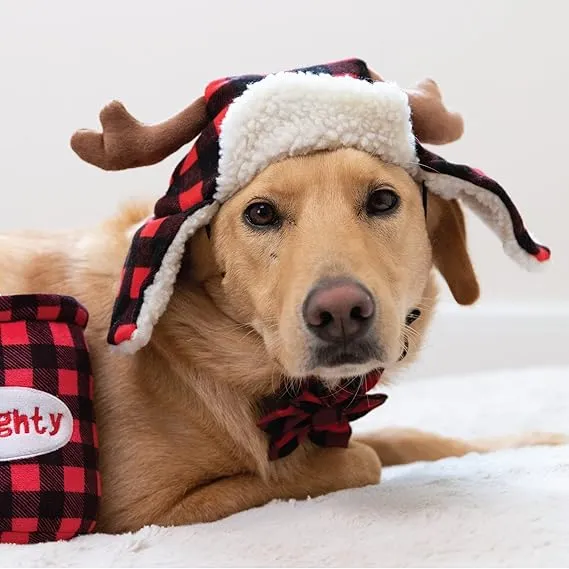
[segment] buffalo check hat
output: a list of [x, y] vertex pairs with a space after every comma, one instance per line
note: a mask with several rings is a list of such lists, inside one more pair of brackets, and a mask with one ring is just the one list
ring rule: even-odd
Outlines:
[[[193, 112], [193, 126], [186, 131], [199, 135], [188, 153], [175, 168], [167, 192], [156, 204], [153, 216], [136, 231], [126, 259], [107, 340], [128, 352], [134, 352], [149, 342], [154, 326], [165, 310], [171, 296], [187, 241], [198, 229], [207, 225], [222, 205], [270, 164], [283, 159], [319, 151], [351, 147], [364, 151], [405, 169], [420, 186], [445, 199], [459, 199], [476, 213], [498, 236], [506, 253], [525, 268], [534, 269], [550, 258], [550, 251], [530, 236], [515, 205], [502, 186], [478, 169], [449, 162], [423, 147], [413, 126], [426, 118], [416, 113], [411, 94], [392, 83], [384, 82], [358, 58], [266, 75], [249, 75], [219, 79], [207, 85], [203, 96], [184, 112]], [[79, 131], [72, 140], [73, 149], [84, 159], [109, 170], [151, 164], [172, 152], [172, 148], [144, 158], [131, 157], [128, 164], [117, 159], [126, 152], [127, 141], [139, 137], [148, 148], [143, 126], [130, 116], [119, 103], [102, 112], [103, 135]], [[100, 154], [106, 150], [117, 152], [115, 162]], [[181, 113], [176, 118], [179, 124], [190, 119], [190, 115]], [[176, 133], [171, 123], [164, 123], [164, 132]], [[127, 137], [125, 122], [131, 120]]]

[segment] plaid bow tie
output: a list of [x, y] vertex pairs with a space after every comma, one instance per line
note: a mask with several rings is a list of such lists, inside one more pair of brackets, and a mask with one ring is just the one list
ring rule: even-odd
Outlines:
[[283, 399], [284, 395], [274, 400], [274, 408], [258, 422], [258, 426], [270, 436], [269, 449], [269, 459], [274, 460], [285, 457], [295, 450], [307, 437], [316, 445], [324, 447], [347, 447], [352, 431], [349, 422], [358, 419], [385, 402], [387, 394], [367, 394], [377, 383], [381, 377], [382, 369], [367, 375], [363, 382], [359, 383], [354, 380], [338, 389], [331, 394], [318, 380], [309, 380], [299, 395], [292, 398]]

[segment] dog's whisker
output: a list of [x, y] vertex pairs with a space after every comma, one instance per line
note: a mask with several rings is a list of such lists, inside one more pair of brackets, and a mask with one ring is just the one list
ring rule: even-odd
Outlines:
[[[358, 385], [356, 389], [353, 391], [353, 395], [351, 401], [350, 399], [349, 405], [351, 405], [354, 401], [356, 399], [357, 395], [361, 388], [365, 380], [365, 376], [364, 375], [360, 375], [352, 380], [352, 382], [354, 381], [358, 381]], [[368, 400], [368, 395], [366, 392], [365, 397], [366, 395], [366, 400]]]
[[408, 335], [416, 339], [420, 339], [420, 333], [407, 325], [404, 325], [403, 329], [403, 333]]
[[[277, 392], [280, 386], [279, 385], [275, 385], [275, 375], [276, 369], [273, 367], [271, 371], [271, 389], [273, 393]], [[286, 378], [285, 381], [286, 383]]]
[[441, 173], [440, 171], [435, 168], [429, 165], [423, 163], [419, 161], [405, 161], [407, 162], [402, 162], [402, 164], [406, 164], [412, 166], [419, 166], [424, 169], [434, 173]]
[[344, 391], [348, 392], [350, 385], [358, 378], [350, 378], [347, 383], [343, 384], [342, 382], [335, 386], [331, 392], [331, 395], [334, 395], [342, 391]]

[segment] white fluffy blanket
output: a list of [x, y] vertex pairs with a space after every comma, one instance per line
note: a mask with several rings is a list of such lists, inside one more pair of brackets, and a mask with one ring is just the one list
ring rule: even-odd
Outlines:
[[[72, 541], [31, 546], [0, 546], [0, 567], [47, 566], [244, 566], [388, 566], [560, 567], [569, 565], [569, 446], [512, 450], [386, 469], [381, 485], [344, 491], [303, 502], [275, 502], [212, 524], [173, 528], [148, 527], [134, 534], [118, 536], [96, 535], [78, 538]], [[569, 367], [555, 367], [411, 381], [391, 389], [388, 403], [356, 424], [358, 430], [371, 429], [381, 424], [415, 426], [455, 436], [481, 436], [517, 433], [528, 430], [569, 431]]]

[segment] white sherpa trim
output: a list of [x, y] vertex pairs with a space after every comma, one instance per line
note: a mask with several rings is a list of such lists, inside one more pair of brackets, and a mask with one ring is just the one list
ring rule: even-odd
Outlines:
[[180, 269], [182, 259], [188, 239], [199, 229], [207, 225], [219, 208], [219, 204], [215, 202], [200, 209], [184, 221], [164, 256], [162, 263], [152, 283], [144, 292], [143, 304], [136, 322], [136, 329], [129, 340], [124, 341], [117, 346], [119, 351], [132, 354], [147, 344], [150, 340], [154, 326], [165, 311], [173, 292], [175, 282]]
[[371, 83], [348, 76], [338, 77], [305, 73], [280, 72], [266, 77], [262, 80], [249, 86], [247, 90], [231, 104], [221, 124], [219, 140], [220, 152], [216, 199], [223, 202], [248, 183], [268, 165], [283, 158], [307, 154], [315, 151], [351, 147], [365, 151], [386, 161], [400, 166], [412, 173], [416, 172], [415, 138], [412, 130], [410, 109], [407, 94], [394, 84], [382, 82]]
[[501, 239], [505, 253], [520, 265], [530, 271], [535, 271], [543, 268], [543, 263], [520, 247], [514, 236], [512, 221], [508, 210], [500, 198], [488, 190], [454, 176], [433, 172], [421, 171], [419, 176], [425, 183], [429, 191], [440, 196], [445, 200], [458, 199], [467, 204], [490, 229]]

